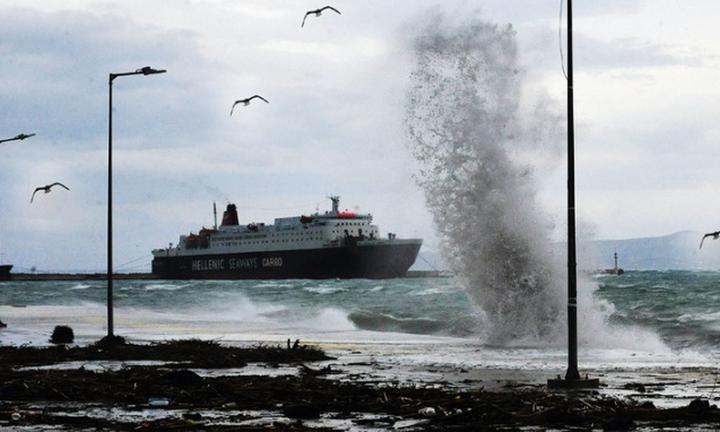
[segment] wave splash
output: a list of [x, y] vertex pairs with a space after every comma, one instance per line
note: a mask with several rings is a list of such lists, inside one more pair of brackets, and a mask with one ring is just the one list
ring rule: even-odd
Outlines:
[[549, 250], [552, 222], [539, 208], [536, 198], [534, 167], [528, 162], [541, 154], [557, 153], [563, 117], [552, 110], [554, 105], [546, 101], [529, 101], [523, 94], [523, 74], [519, 65], [515, 33], [511, 26], [501, 27], [473, 18], [456, 24], [441, 14], [433, 14], [433, 21], [416, 27], [418, 32], [412, 41], [414, 64], [411, 74], [412, 86], [406, 96], [406, 128], [411, 150], [420, 167], [416, 180], [421, 187], [441, 237], [443, 251], [452, 269], [484, 315], [483, 332], [488, 343], [504, 343], [531, 339], [557, 342], [564, 333], [566, 291], [560, 282], [565, 276]]

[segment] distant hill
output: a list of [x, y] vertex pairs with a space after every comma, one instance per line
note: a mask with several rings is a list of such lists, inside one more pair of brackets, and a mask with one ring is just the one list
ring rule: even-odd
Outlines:
[[619, 261], [618, 266], [626, 270], [711, 270], [720, 269], [720, 240], [706, 239], [701, 250], [699, 247], [703, 233], [692, 231], [684, 231], [665, 236], [619, 240], [598, 240], [578, 244], [578, 262], [584, 269], [605, 269], [614, 267], [614, 253], [617, 252]]
[[[579, 241], [577, 255], [579, 269], [589, 271], [614, 268], [614, 253], [618, 253], [618, 266], [625, 270], [720, 270], [720, 239], [716, 240], [708, 238], [704, 241], [702, 249], [699, 248], [703, 233], [692, 231], [684, 231], [665, 236], [614, 240]], [[420, 255], [411, 270], [447, 270], [448, 267], [439, 253], [421, 250]], [[565, 260], [566, 243], [553, 244], [551, 252]]]

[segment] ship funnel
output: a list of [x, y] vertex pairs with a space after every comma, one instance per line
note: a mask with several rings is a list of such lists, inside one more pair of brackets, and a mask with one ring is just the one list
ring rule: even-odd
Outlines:
[[340, 196], [330, 196], [329, 198], [331, 199], [332, 203], [332, 214], [338, 214], [339, 210], [339, 204]]
[[221, 226], [234, 226], [239, 225], [237, 210], [235, 204], [228, 204], [227, 208], [223, 215]]

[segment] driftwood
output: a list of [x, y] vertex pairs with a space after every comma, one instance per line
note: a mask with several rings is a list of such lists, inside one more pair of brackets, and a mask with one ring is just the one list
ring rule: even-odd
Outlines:
[[[95, 428], [101, 430], [266, 430], [268, 426], [283, 430], [334, 430], [317, 419], [345, 420], [359, 428], [402, 428], [402, 422], [409, 422], [415, 430], [455, 430], [510, 429], [528, 426], [567, 428], [627, 430], [636, 427], [691, 427], [698, 424], [720, 426], [720, 411], [705, 401], [694, 401], [686, 407], [674, 409], [657, 409], [650, 404], [639, 405], [629, 400], [586, 394], [569, 397], [533, 388], [513, 388], [500, 391], [468, 390], [418, 386], [378, 385], [333, 379], [330, 368], [307, 366], [311, 362], [330, 359], [323, 352], [312, 347], [294, 348], [258, 346], [249, 348], [224, 347], [215, 342], [192, 340], [146, 345], [122, 345], [78, 347], [56, 346], [46, 348], [0, 347], [0, 425]], [[203, 377], [192, 369], [239, 368], [249, 363], [298, 365], [298, 373], [276, 376], [211, 375]], [[111, 360], [166, 360], [155, 366], [128, 366], [115, 370], [93, 371], [80, 367], [70, 370], [26, 367], [55, 364], [68, 361]], [[139, 423], [116, 416], [90, 417], [81, 406], [136, 410], [152, 408], [169, 409], [167, 417]], [[266, 412], [268, 417], [286, 420], [275, 424], [238, 425], [249, 418], [237, 412]], [[68, 413], [67, 402], [76, 408]]]

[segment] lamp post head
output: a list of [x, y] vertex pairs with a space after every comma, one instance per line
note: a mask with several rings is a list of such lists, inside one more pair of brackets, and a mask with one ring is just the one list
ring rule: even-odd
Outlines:
[[5, 139], [0, 139], [0, 143], [3, 143], [11, 141], [22, 140], [35, 136], [35, 133], [28, 134], [22, 133], [14, 137]]
[[29, 134], [27, 134], [21, 133], [14, 138], [18, 140], [23, 140], [30, 137], [35, 136], [35, 133]]
[[109, 75], [109, 84], [112, 84], [115, 78], [122, 76], [137, 75], [146, 75], [166, 73], [166, 70], [158, 70], [148, 66], [142, 68], [138, 69], [133, 72], [111, 73]]
[[151, 66], [147, 66], [140, 69], [136, 70], [136, 73], [141, 73], [144, 75], [157, 74], [164, 73], [167, 71], [165, 70], [159, 70], [149, 67]]

